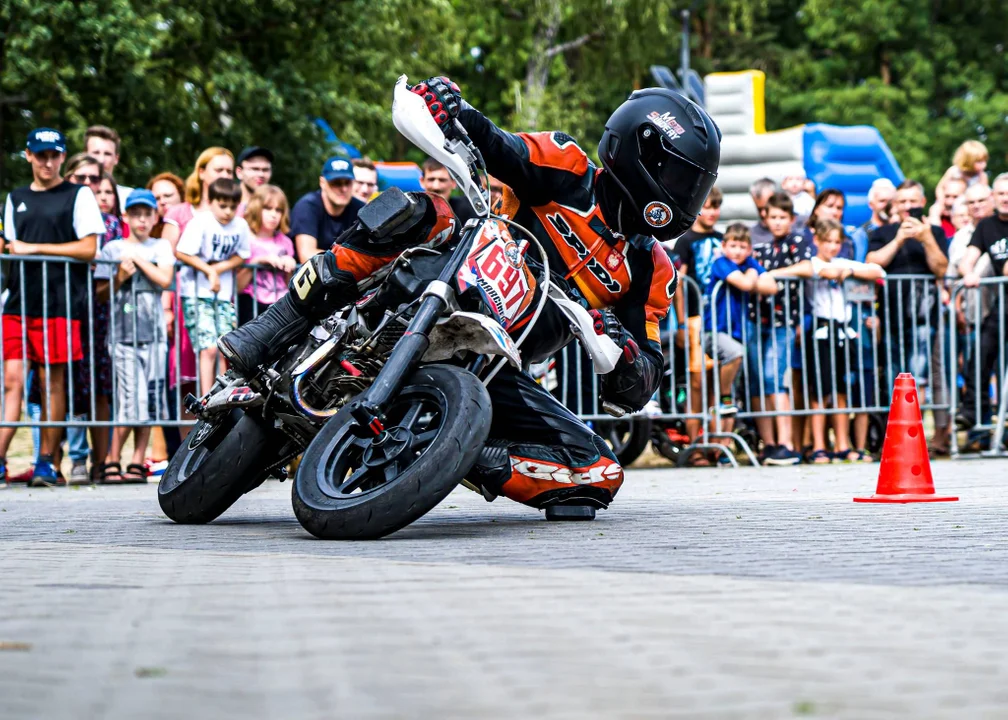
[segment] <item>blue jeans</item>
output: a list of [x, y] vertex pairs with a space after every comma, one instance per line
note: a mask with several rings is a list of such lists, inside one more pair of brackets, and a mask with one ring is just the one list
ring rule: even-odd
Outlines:
[[795, 334], [792, 328], [782, 326], [759, 328], [751, 324], [747, 339], [747, 359], [750, 396], [755, 397], [776, 394], [787, 394], [791, 387], [791, 357], [794, 353]]
[[[87, 427], [66, 427], [66, 432], [68, 447], [68, 455], [74, 463], [85, 462], [90, 452], [87, 435]], [[41, 421], [41, 404], [29, 402], [27, 406], [27, 415], [32, 421], [37, 423]], [[36, 425], [31, 428], [33, 447], [33, 453], [37, 461], [40, 448], [40, 428]], [[80, 415], [72, 418], [68, 415], [67, 420], [75, 420], [82, 421], [87, 419], [87, 415]]]

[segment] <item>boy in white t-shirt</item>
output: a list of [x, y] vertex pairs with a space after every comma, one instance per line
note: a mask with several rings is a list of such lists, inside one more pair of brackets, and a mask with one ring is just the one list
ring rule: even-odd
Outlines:
[[[168, 241], [149, 237], [157, 218], [157, 202], [152, 192], [145, 189], [134, 189], [125, 201], [125, 215], [131, 230], [129, 237], [109, 242], [101, 250], [96, 273], [98, 299], [106, 303], [112, 294], [113, 310], [108, 342], [115, 372], [115, 417], [117, 424], [103, 469], [104, 481], [146, 482], [147, 472], [144, 463], [150, 432], [149, 420], [166, 420], [165, 378], [167, 350], [167, 334], [161, 300], [161, 292], [171, 285], [174, 273], [175, 258]], [[120, 463], [122, 448], [131, 431], [135, 432], [132, 461], [123, 473]]]
[[180, 290], [184, 323], [199, 359], [200, 395], [210, 388], [217, 373], [216, 338], [236, 328], [236, 313], [234, 301], [234, 270], [250, 257], [250, 231], [244, 219], [235, 217], [241, 197], [241, 184], [225, 177], [211, 183], [208, 190], [209, 211], [197, 213], [187, 225], [178, 242], [176, 252], [178, 259], [187, 266], [180, 274]]

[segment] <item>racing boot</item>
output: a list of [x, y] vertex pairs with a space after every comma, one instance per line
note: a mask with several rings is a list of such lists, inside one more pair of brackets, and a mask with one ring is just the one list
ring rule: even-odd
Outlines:
[[217, 344], [220, 351], [232, 366], [245, 375], [254, 374], [260, 366], [271, 364], [284, 355], [290, 346], [307, 336], [313, 325], [339, 308], [357, 299], [358, 292], [354, 275], [338, 267], [335, 254], [327, 251], [314, 256], [295, 273], [289, 284], [289, 292], [254, 320], [220, 337]]
[[217, 342], [218, 349], [232, 367], [245, 376], [253, 375], [260, 366], [272, 364], [284, 354], [290, 346], [305, 337], [311, 329], [312, 323], [309, 318], [301, 314], [288, 293], [253, 320], [220, 337]]

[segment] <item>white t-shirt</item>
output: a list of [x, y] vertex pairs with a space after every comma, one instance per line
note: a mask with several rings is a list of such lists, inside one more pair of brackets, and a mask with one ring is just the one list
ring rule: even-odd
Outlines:
[[[73, 213], [73, 225], [77, 240], [92, 234], [99, 235], [106, 233], [104, 221], [96, 199], [89, 187], [83, 186], [78, 191], [74, 202]], [[3, 236], [8, 241], [17, 240], [14, 215], [15, 211], [10, 194], [7, 195], [5, 206], [3, 228]]]
[[[244, 219], [236, 218], [223, 227], [209, 211], [196, 212], [179, 239], [176, 252], [198, 257], [210, 264], [224, 261], [236, 255], [246, 260], [251, 256], [249, 227]], [[185, 265], [181, 271], [179, 281], [181, 298], [191, 298], [197, 296], [203, 298], [215, 298], [205, 274]], [[220, 274], [220, 290], [215, 296], [222, 300], [233, 301], [233, 271]]]
[[[811, 281], [812, 289], [812, 313], [815, 318], [832, 320], [844, 323], [849, 321], [851, 317], [851, 311], [846, 299], [842, 284], [817, 277]], [[827, 263], [813, 255], [811, 259], [813, 270], [816, 275], [827, 266], [843, 269], [857, 270], [865, 268], [867, 264], [838, 257]]]
[[122, 185], [117, 185], [117, 191], [120, 209], [125, 213], [125, 202], [129, 195], [135, 188]]

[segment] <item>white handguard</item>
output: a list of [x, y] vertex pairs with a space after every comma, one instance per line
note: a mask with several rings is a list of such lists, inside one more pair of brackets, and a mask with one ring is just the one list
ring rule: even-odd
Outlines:
[[400, 133], [413, 144], [445, 167], [469, 201], [477, 215], [486, 216], [489, 210], [489, 195], [472, 178], [470, 167], [475, 160], [463, 142], [449, 141], [431, 115], [422, 97], [410, 91], [407, 86], [407, 75], [401, 75], [394, 88], [392, 115], [393, 124]]
[[604, 375], [612, 372], [623, 353], [622, 349], [607, 335], [597, 335], [594, 330], [594, 322], [590, 314], [580, 305], [564, 296], [561, 290], [551, 285], [550, 290], [550, 300], [556, 303], [570, 323], [571, 329], [591, 359], [595, 373], [600, 375]]

